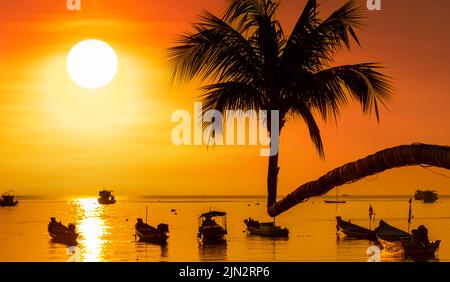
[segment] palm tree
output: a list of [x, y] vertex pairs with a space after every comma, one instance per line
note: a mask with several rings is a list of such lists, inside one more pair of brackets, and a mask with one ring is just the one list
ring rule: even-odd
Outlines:
[[[187, 82], [197, 77], [209, 83], [202, 87], [203, 111], [217, 110], [223, 113], [228, 110], [278, 110], [280, 119], [279, 132], [268, 132], [273, 142], [273, 134], [280, 134], [286, 122], [293, 117], [300, 117], [307, 125], [310, 137], [320, 157], [324, 159], [324, 151], [320, 131], [314, 114], [321, 116], [324, 120], [337, 119], [341, 108], [350, 100], [358, 101], [364, 113], [374, 112], [379, 121], [379, 105], [385, 106], [391, 96], [391, 87], [389, 78], [380, 72], [380, 66], [375, 63], [366, 63], [335, 66], [332, 61], [339, 52], [349, 48], [352, 41], [359, 45], [359, 41], [355, 31], [363, 26], [363, 8], [357, 0], [350, 0], [343, 5], [323, 21], [318, 16], [318, 4], [316, 0], [309, 0], [290, 35], [286, 35], [276, 14], [279, 2], [275, 0], [226, 0], [226, 8], [222, 18], [205, 11], [201, 15], [198, 23], [193, 24], [194, 32], [185, 34], [179, 37], [175, 47], [168, 49], [173, 81]], [[278, 154], [269, 157], [267, 185], [268, 197], [268, 210], [277, 200]]]

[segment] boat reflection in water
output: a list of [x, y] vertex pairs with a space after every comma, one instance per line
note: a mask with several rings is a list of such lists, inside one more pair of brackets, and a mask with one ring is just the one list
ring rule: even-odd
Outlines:
[[202, 261], [226, 261], [227, 259], [227, 246], [226, 242], [221, 244], [216, 244], [210, 245], [206, 244], [199, 244], [199, 260]]
[[93, 262], [104, 261], [105, 243], [104, 236], [107, 230], [107, 227], [102, 217], [105, 208], [97, 202], [97, 199], [93, 198], [82, 198], [76, 200], [78, 222], [77, 223], [77, 230], [80, 234], [79, 242], [80, 256], [80, 261]]
[[136, 261], [143, 262], [168, 261], [166, 260], [169, 256], [169, 249], [168, 244], [160, 244], [162, 245], [150, 244], [137, 240], [135, 244]]

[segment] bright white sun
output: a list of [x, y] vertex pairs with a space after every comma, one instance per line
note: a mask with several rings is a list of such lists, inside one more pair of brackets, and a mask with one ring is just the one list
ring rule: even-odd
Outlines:
[[84, 40], [76, 44], [69, 52], [66, 63], [67, 71], [71, 79], [78, 85], [84, 88], [95, 89], [103, 87], [110, 83], [113, 80], [117, 73], [119, 65], [118, 58], [113, 48], [103, 41], [95, 39], [90, 39], [88, 40]]

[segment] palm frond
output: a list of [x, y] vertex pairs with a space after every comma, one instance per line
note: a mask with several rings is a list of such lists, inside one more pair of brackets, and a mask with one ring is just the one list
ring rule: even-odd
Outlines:
[[356, 0], [350, 0], [333, 13], [323, 22], [317, 18], [317, 2], [313, 0], [309, 0], [302, 15], [299, 19], [293, 31], [288, 40], [282, 56], [282, 64], [293, 64], [298, 67], [309, 68], [310, 70], [317, 71], [325, 64], [332, 60], [334, 55], [344, 47], [350, 48], [350, 38], [352, 38], [359, 44], [355, 30], [362, 27], [364, 17], [362, 5]]
[[310, 137], [320, 157], [323, 159], [325, 158], [325, 154], [322, 140], [320, 130], [312, 113], [309, 107], [301, 100], [295, 100], [290, 102], [289, 114], [300, 116], [308, 127]]
[[222, 20], [210, 13], [205, 11], [201, 16], [200, 23], [194, 24], [195, 33], [188, 33], [177, 39], [177, 46], [169, 49], [167, 55], [172, 73], [171, 82], [178, 80], [182, 82], [188, 81], [198, 76], [204, 80], [208, 79], [222, 81], [230, 80], [243, 81], [256, 81], [261, 80], [260, 75], [260, 71], [261, 65], [252, 46], [242, 35]]
[[342, 94], [346, 89], [349, 94], [361, 104], [363, 112], [368, 113], [375, 112], [378, 122], [379, 120], [379, 103], [386, 107], [386, 104], [392, 96], [391, 78], [378, 71], [381, 67], [374, 63], [362, 63], [364, 64], [346, 65], [335, 67], [321, 71], [316, 74], [319, 80], [323, 82], [330, 91]]

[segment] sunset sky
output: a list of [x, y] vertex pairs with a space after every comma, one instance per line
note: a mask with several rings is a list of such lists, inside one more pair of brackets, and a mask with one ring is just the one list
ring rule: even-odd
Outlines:
[[[170, 88], [168, 71], [163, 51], [171, 46], [176, 36], [188, 30], [202, 8], [219, 14], [225, 3], [221, 0], [107, 0], [82, 0], [82, 11], [68, 12], [65, 0], [0, 0], [0, 191], [14, 189], [17, 194], [50, 195], [94, 194], [103, 186], [115, 190], [117, 195], [226, 195], [231, 194], [262, 195], [266, 193], [267, 158], [259, 156], [259, 147], [175, 147], [171, 141], [171, 131], [175, 125], [170, 119], [172, 112], [179, 109], [193, 110], [193, 103], [199, 94], [196, 83]], [[351, 53], [345, 53], [337, 59], [337, 63], [382, 62], [386, 73], [394, 78], [395, 95], [387, 111], [383, 109], [379, 125], [374, 116], [364, 116], [357, 105], [349, 105], [343, 109], [339, 124], [321, 122], [326, 158], [325, 162], [317, 156], [304, 125], [298, 121], [290, 121], [281, 136], [279, 194], [286, 194], [299, 185], [317, 178], [329, 170], [387, 147], [417, 142], [450, 145], [450, 29], [450, 0], [422, 1], [382, 0], [382, 11], [367, 12], [367, 25], [359, 34], [363, 48], [353, 47]], [[67, 75], [65, 64], [67, 53], [79, 40], [98, 38], [111, 45], [117, 53], [120, 64], [118, 75], [111, 84], [98, 90], [81, 89]], [[396, 169], [344, 187], [340, 191], [347, 194], [410, 194], [418, 188], [432, 188], [443, 194], [450, 194], [450, 180], [419, 167]], [[278, 15], [287, 34], [291, 30], [306, 1], [302, 0], [284, 0]], [[321, 7], [323, 18], [343, 1], [326, 0]], [[433, 168], [433, 171], [449, 175], [449, 171]]]

